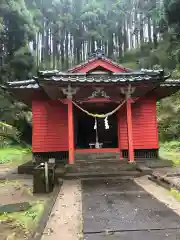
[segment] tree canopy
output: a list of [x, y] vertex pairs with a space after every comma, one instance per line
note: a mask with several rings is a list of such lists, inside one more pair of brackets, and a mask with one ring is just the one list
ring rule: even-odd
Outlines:
[[[38, 69], [56, 69], [64, 70], [87, 59], [89, 55], [98, 48], [102, 49], [106, 56], [131, 68], [153, 68], [159, 65], [169, 71], [173, 72], [173, 76], [179, 78], [180, 74], [180, 17], [179, 13], [180, 9], [180, 0], [76, 0], [1, 0], [0, 5], [0, 85], [4, 82], [31, 78], [35, 74]], [[158, 107], [160, 129], [164, 128], [173, 129], [169, 126], [179, 126], [179, 122], [176, 112], [178, 107], [174, 113], [171, 102], [178, 105], [179, 94], [167, 101], [163, 102]], [[1, 108], [9, 111], [1, 111], [0, 120], [4, 120], [17, 123], [17, 118], [24, 116], [22, 108], [17, 108], [5, 92], [1, 97]], [[168, 112], [169, 116], [165, 118], [166, 107], [171, 108]], [[180, 132], [179, 127], [176, 128], [176, 138]], [[168, 138], [172, 138], [174, 129]]]

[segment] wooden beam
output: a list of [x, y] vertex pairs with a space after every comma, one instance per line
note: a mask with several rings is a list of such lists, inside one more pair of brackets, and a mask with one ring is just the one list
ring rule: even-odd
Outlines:
[[75, 160], [74, 152], [75, 154], [74, 145], [74, 129], [73, 112], [73, 104], [71, 100], [72, 99], [68, 99], [68, 138], [69, 154], [69, 164], [74, 164], [74, 158]]
[[133, 136], [132, 121], [132, 112], [131, 105], [132, 101], [130, 98], [127, 102], [127, 121], [128, 137], [128, 150], [129, 160], [130, 162], [134, 162], [134, 156], [133, 141]]

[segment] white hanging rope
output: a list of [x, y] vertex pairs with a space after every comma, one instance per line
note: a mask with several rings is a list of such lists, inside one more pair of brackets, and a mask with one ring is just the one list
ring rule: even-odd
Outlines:
[[97, 118], [95, 118], [95, 121], [94, 130], [98, 129], [97, 128]]
[[108, 118], [107, 116], [104, 120], [105, 124], [105, 129], [108, 130], [109, 128]]
[[95, 147], [96, 149], [100, 148], [99, 142], [98, 129], [98, 125], [97, 118], [95, 118], [95, 126], [96, 136], [96, 140]]

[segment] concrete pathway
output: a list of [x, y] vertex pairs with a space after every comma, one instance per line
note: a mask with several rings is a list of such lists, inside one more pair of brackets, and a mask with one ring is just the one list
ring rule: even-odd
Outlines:
[[149, 180], [148, 177], [144, 176], [133, 180], [113, 180], [109, 179], [103, 180], [86, 180], [82, 181], [78, 180], [68, 181], [64, 181], [63, 185], [48, 222], [41, 240], [54, 240], [58, 239], [69, 240], [117, 240], [121, 239], [126, 240], [175, 240], [180, 239], [180, 204], [170, 195], [168, 191]]
[[[180, 239], [180, 217], [173, 211], [164, 204], [157, 200], [159, 198], [167, 200], [165, 194], [163, 196], [163, 191], [160, 191], [149, 183], [146, 178], [141, 178], [134, 181], [130, 180], [86, 180], [82, 182], [82, 202], [83, 220], [84, 226], [83, 224], [84, 239], [89, 240], [104, 240], [102, 239], [115, 240], [119, 239], [128, 240], [165, 240], [163, 239], [172, 240]], [[152, 195], [149, 194], [146, 190], [151, 191]], [[153, 195], [156, 194], [157, 199]]]
[[41, 239], [44, 240], [78, 240], [82, 239], [81, 232], [82, 234], [82, 212], [81, 205], [82, 201], [81, 196], [81, 184], [79, 180], [75, 180], [73, 181], [64, 181], [64, 182], [59, 195], [55, 204], [48, 222], [42, 237]]
[[134, 181], [146, 191], [149, 193], [158, 200], [172, 210], [179, 216], [180, 216], [180, 203], [176, 201], [176, 199], [172, 196], [170, 195], [169, 191], [162, 187], [161, 187], [155, 183], [149, 180], [147, 176], [143, 176], [143, 177], [138, 178], [134, 180]]

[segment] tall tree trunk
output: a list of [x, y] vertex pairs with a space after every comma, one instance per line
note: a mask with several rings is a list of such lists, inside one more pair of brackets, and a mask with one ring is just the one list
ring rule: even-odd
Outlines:
[[151, 24], [151, 19], [149, 15], [148, 17], [148, 40], [151, 45], [152, 41], [152, 37]]
[[59, 51], [60, 45], [60, 41], [58, 40], [56, 40], [56, 62], [57, 60], [56, 65], [59, 70], [61, 64], [60, 63], [60, 49]]
[[65, 66], [65, 58], [64, 43], [64, 35], [62, 32], [63, 35], [60, 41], [60, 45], [61, 59], [61, 69], [64, 70]]
[[157, 22], [153, 21], [153, 40], [154, 48], [156, 49], [158, 46], [157, 34], [157, 30], [156, 23]]
[[39, 43], [40, 34], [38, 31], [36, 38], [36, 59], [37, 67], [39, 67], [40, 61], [40, 57], [39, 59], [40, 54]]
[[101, 49], [102, 48], [102, 44], [101, 40], [97, 40], [97, 48]]
[[109, 33], [108, 44], [108, 56], [110, 59], [111, 57], [112, 59], [114, 46], [113, 41], [113, 33]]
[[108, 56], [108, 41], [106, 40], [105, 39], [104, 46], [105, 55]]
[[123, 53], [122, 44], [123, 44], [122, 40], [123, 38], [122, 33], [122, 29], [121, 25], [119, 25], [118, 36], [118, 48], [119, 54], [118, 52], [119, 58], [120, 63], [122, 61]]
[[141, 48], [144, 42], [144, 26], [143, 15], [141, 12], [140, 17], [140, 38]]
[[65, 57], [66, 55], [65, 60], [65, 68], [68, 69], [69, 67], [69, 34], [70, 33], [66, 32], [65, 41]]
[[93, 36], [91, 39], [91, 53], [94, 53], [95, 51], [95, 40]]
[[71, 34], [70, 39], [70, 55], [71, 57], [70, 62], [70, 66], [72, 66], [73, 62], [74, 55], [73, 52], [73, 37]]
[[135, 47], [138, 48], [139, 46], [139, 31], [137, 27], [138, 26], [136, 26], [139, 21], [137, 13], [137, 9], [135, 9], [135, 12], [134, 21], [136, 25], [135, 26], [135, 44], [136, 42]]
[[124, 31], [124, 52], [126, 52], [126, 50], [127, 50], [129, 46], [128, 41], [127, 28], [126, 24], [126, 20], [124, 20], [124, 27], [123, 25]]
[[83, 41], [82, 46], [82, 61], [85, 61], [86, 59], [85, 55], [86, 53], [86, 43], [87, 42]]
[[57, 67], [56, 63], [57, 49], [57, 45], [56, 36], [54, 32], [52, 40], [53, 41], [52, 45], [53, 43], [53, 52], [52, 59], [53, 65], [53, 69], [56, 69]]
[[81, 43], [79, 39], [77, 43], [77, 49], [76, 47], [77, 52], [76, 50], [77, 59], [77, 63], [78, 65], [81, 61]]

